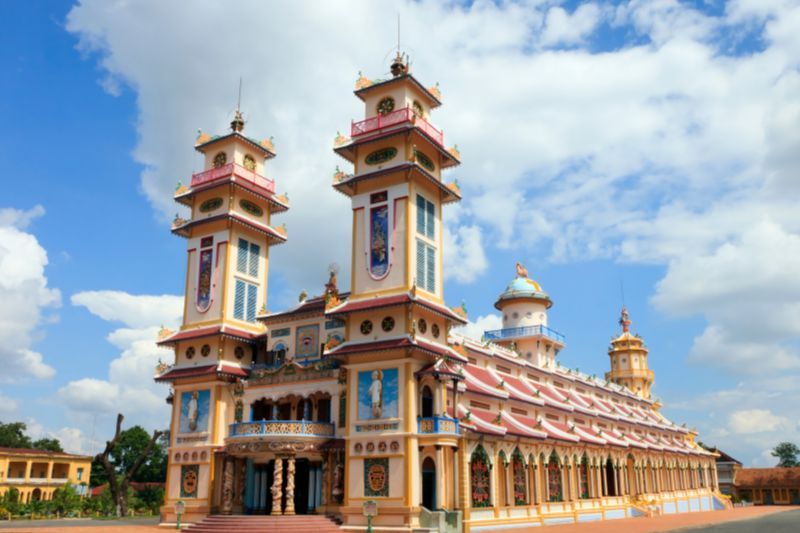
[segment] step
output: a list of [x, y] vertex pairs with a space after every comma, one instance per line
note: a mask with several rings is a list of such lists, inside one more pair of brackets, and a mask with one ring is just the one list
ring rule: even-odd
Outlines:
[[185, 529], [189, 533], [252, 533], [267, 531], [271, 533], [300, 533], [304, 532], [317, 533], [342, 533], [338, 523], [329, 517], [317, 515], [274, 516], [263, 515], [211, 515]]

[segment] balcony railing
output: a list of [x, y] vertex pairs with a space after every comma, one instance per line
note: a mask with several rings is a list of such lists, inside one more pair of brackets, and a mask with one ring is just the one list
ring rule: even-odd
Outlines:
[[195, 187], [231, 176], [231, 175], [249, 182], [273, 193], [275, 192], [275, 186], [274, 181], [258, 174], [242, 166], [235, 163], [229, 163], [219, 167], [210, 169], [199, 173], [192, 174], [191, 186]]
[[565, 343], [565, 336], [543, 325], [535, 325], [537, 326], [518, 327], [501, 329], [497, 330], [485, 331], [484, 336], [488, 341], [501, 340], [535, 336], [544, 336], [554, 340], [560, 343]]
[[431, 417], [423, 417], [418, 419], [418, 432], [421, 434], [458, 434], [459, 430], [459, 421], [450, 417], [438, 416]]
[[263, 420], [261, 421], [234, 423], [229, 426], [229, 438], [234, 438], [260, 436], [293, 436], [328, 437], [334, 436], [334, 424], [329, 422], [307, 421], [278, 420], [270, 421]]
[[410, 107], [406, 107], [391, 112], [384, 115], [379, 115], [357, 122], [352, 122], [351, 127], [351, 136], [352, 138], [379, 130], [383, 128], [392, 126], [406, 122], [411, 122], [418, 128], [424, 132], [434, 140], [439, 146], [444, 146], [443, 132], [437, 129], [424, 119], [416, 115]]

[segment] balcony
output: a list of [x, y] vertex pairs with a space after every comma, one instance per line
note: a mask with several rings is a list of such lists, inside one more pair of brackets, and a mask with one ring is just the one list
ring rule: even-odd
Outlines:
[[406, 107], [391, 112], [385, 115], [379, 115], [357, 122], [352, 122], [351, 127], [351, 137], [354, 138], [388, 127], [404, 123], [409, 122], [429, 136], [440, 146], [444, 146], [443, 132], [439, 130], [422, 118], [416, 115], [410, 107]]
[[246, 181], [263, 189], [274, 194], [275, 190], [275, 185], [274, 180], [269, 179], [243, 167], [235, 163], [229, 163], [219, 167], [210, 169], [203, 172], [193, 174], [191, 181], [192, 188], [211, 183], [220, 180], [232, 177]]
[[518, 327], [487, 331], [484, 334], [485, 339], [489, 341], [510, 340], [526, 337], [544, 336], [561, 344], [565, 344], [565, 336], [543, 325], [536, 326]]
[[423, 417], [418, 419], [418, 433], [423, 434], [448, 434], [457, 435], [459, 432], [459, 421], [450, 417], [438, 416], [434, 416], [432, 417]]
[[334, 436], [335, 431], [334, 424], [329, 422], [280, 420], [261, 421], [234, 423], [229, 426], [229, 438], [234, 439], [250, 437], [259, 437], [263, 436], [276, 437], [321, 437], [330, 438]]

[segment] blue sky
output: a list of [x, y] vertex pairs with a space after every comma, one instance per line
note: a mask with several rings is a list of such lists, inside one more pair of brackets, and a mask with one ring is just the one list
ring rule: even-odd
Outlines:
[[[234, 108], [238, 77], [244, 77], [243, 107], [252, 136], [274, 136], [279, 153], [270, 174], [290, 196], [289, 243], [273, 250], [269, 308], [290, 306], [302, 289], [320, 293], [328, 263], [337, 261], [347, 270], [349, 204], [328, 186], [335, 165], [345, 165], [330, 151], [333, 136], [364, 112], [351, 92], [360, 69], [369, 77], [384, 77], [397, 12], [402, 13], [404, 48], [411, 52], [415, 74], [426, 84], [441, 83], [445, 105], [432, 119], [461, 150], [464, 164], [450, 174], [459, 180], [466, 200], [447, 211], [446, 297], [452, 305], [465, 301], [476, 329], [498, 325], [493, 303], [521, 260], [554, 299], [549, 324], [568, 337], [561, 363], [600, 375], [608, 368], [607, 341], [617, 330], [622, 287], [636, 330], [648, 341], [659, 396], [669, 417], [699, 427], [702, 441], [718, 444], [748, 464], [770, 464], [768, 449], [782, 439], [800, 440], [795, 379], [800, 376], [800, 283], [794, 273], [800, 257], [800, 224], [794, 214], [800, 158], [800, 10], [797, 2], [475, 2], [467, 6], [396, 2], [394, 10], [354, 1], [349, 16], [332, 26], [333, 13], [303, 5], [269, 6], [259, 2], [197, 3], [193, 11], [156, 1], [130, 4], [89, 0], [82, 2], [5, 2], [0, 24], [7, 75], [0, 80], [0, 155], [8, 193], [0, 205], [0, 293], [9, 304], [0, 316], [0, 361], [8, 371], [0, 381], [0, 420], [28, 420], [33, 433], [59, 435], [72, 450], [92, 451], [111, 429], [116, 410], [152, 429], [167, 419], [166, 388], [148, 382], [156, 359], [170, 354], [151, 345], [155, 329], [176, 320], [183, 284], [185, 243], [169, 233], [174, 185], [200, 167], [192, 146], [197, 129], [223, 132]], [[218, 40], [219, 18], [240, 12], [239, 31]]]

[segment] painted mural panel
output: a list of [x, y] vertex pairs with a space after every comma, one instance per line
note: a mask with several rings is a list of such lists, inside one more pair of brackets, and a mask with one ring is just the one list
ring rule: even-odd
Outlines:
[[199, 465], [181, 465], [181, 475], [180, 496], [183, 498], [196, 498], [197, 496], [199, 476]]
[[368, 458], [364, 460], [364, 495], [367, 497], [389, 497], [389, 458]]
[[313, 325], [301, 326], [296, 329], [296, 344], [295, 353], [296, 357], [300, 358], [309, 357], [307, 356], [315, 357], [319, 355], [320, 345], [319, 327], [318, 323]]
[[388, 205], [371, 208], [370, 221], [371, 226], [370, 235], [370, 271], [373, 276], [378, 277], [382, 277], [388, 272], [389, 264], [389, 236]]
[[360, 420], [389, 418], [398, 418], [398, 372], [397, 368], [358, 372], [358, 416]]
[[212, 264], [213, 254], [213, 249], [207, 249], [200, 252], [199, 263], [197, 298], [197, 306], [199, 311], [204, 312], [209, 308], [211, 301], [211, 282], [213, 266]]
[[179, 433], [193, 433], [208, 431], [210, 402], [210, 389], [188, 391], [181, 393], [181, 411], [179, 425]]
[[490, 471], [489, 467], [488, 456], [483, 448], [480, 445], [473, 453], [470, 460], [470, 479], [472, 507], [488, 507], [491, 505], [490, 500]]

